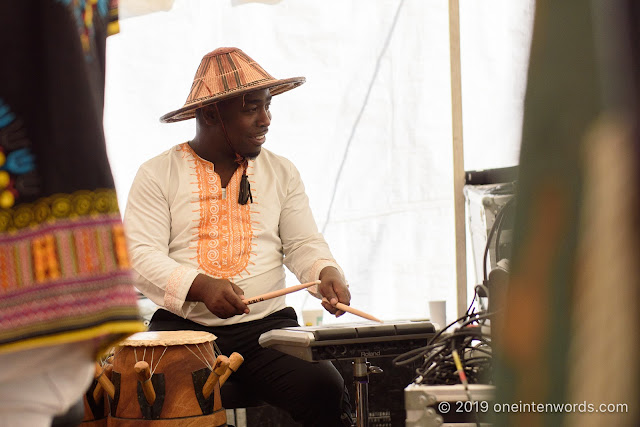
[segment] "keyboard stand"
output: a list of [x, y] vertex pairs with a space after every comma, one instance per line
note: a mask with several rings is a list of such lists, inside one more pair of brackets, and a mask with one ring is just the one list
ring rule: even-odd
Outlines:
[[323, 360], [352, 360], [356, 393], [356, 427], [369, 427], [368, 392], [369, 374], [383, 372], [379, 367], [371, 366], [366, 358], [396, 356], [410, 350], [424, 346], [435, 333], [434, 325], [426, 321], [399, 321], [391, 323], [379, 324], [366, 323], [284, 328], [268, 331], [260, 336], [259, 344], [311, 362]]
[[366, 358], [362, 357], [360, 358], [355, 358], [353, 362], [354, 370], [354, 383], [356, 390], [356, 427], [369, 427], [368, 391], [369, 374], [373, 374], [382, 373], [383, 371], [378, 367], [370, 365]]

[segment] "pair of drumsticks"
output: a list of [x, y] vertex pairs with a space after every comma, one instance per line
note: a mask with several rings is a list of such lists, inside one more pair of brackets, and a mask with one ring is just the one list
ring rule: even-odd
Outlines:
[[[263, 294], [243, 301], [247, 305], [263, 301], [281, 296], [304, 289], [308, 288], [314, 285], [318, 285], [322, 282], [319, 280], [315, 281], [293, 286], [283, 289]], [[363, 318], [381, 323], [383, 323], [382, 321], [372, 315], [339, 302], [333, 305], [340, 310], [350, 313]], [[324, 302], [329, 302], [326, 298], [322, 298]]]

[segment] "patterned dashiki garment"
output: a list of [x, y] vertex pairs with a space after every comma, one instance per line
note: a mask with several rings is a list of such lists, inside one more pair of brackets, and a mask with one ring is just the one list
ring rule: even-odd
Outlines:
[[[286, 286], [285, 266], [303, 283], [317, 280], [324, 267], [334, 267], [343, 274], [322, 234], [318, 231], [300, 173], [291, 161], [264, 148], [256, 158], [248, 161], [247, 174], [251, 183], [253, 202], [242, 205], [237, 202], [244, 168], [238, 167], [224, 189], [214, 164], [202, 158], [185, 141], [141, 164], [131, 187], [124, 217], [133, 268], [137, 273], [136, 287], [154, 303], [177, 315], [202, 325], [219, 326], [259, 320], [286, 307], [286, 297], [273, 298], [252, 306], [249, 314], [222, 319], [212, 314], [202, 302], [187, 301], [186, 297], [193, 281], [198, 274], [231, 280], [244, 291], [246, 296], [255, 296], [282, 289]], [[315, 285], [308, 289], [314, 296], [319, 296]]]
[[0, 191], [0, 353], [93, 339], [97, 350], [144, 328], [138, 315], [136, 294], [132, 285], [129, 260], [103, 133], [104, 67], [106, 36], [109, 31], [117, 30], [117, 6], [105, 0], [21, 0], [0, 2]]

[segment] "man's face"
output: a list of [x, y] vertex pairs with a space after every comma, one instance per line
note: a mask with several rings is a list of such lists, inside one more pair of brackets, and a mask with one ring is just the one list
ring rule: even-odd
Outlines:
[[266, 141], [266, 136], [271, 119], [271, 114], [269, 109], [272, 96], [267, 88], [248, 93], [244, 95], [220, 102], [219, 106], [219, 110], [232, 147], [238, 154], [250, 159], [257, 157], [260, 153], [262, 144]]

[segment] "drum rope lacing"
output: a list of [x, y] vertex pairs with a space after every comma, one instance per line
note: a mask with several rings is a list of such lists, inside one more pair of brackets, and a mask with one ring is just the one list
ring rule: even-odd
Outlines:
[[[168, 347], [165, 347], [163, 351], [155, 365], [155, 367], [154, 368], [153, 363], [155, 347], [153, 349], [152, 347], [151, 358], [151, 362], [149, 363], [150, 371], [150, 375], [153, 376], [153, 375], [166, 351], [167, 351]], [[137, 363], [138, 361], [137, 350], [138, 349], [134, 348], [134, 354], [136, 361]], [[146, 352], [146, 347], [143, 352], [142, 360], [144, 361], [145, 360]]]
[[[206, 356], [198, 344], [194, 344], [202, 357], [198, 356], [188, 345], [184, 344], [182, 345], [190, 352], [200, 361], [211, 370], [213, 370], [213, 366], [211, 364], [207, 359], [207, 355], [216, 360], [216, 350], [212, 342], [210, 347], [205, 345], [205, 349], [207, 350]], [[154, 359], [155, 346], [151, 353], [151, 362], [149, 363], [150, 371], [150, 375], [152, 376], [159, 365], [161, 360], [169, 347], [165, 347], [154, 367], [153, 361]], [[134, 350], [134, 354], [136, 362], [140, 361], [139, 360], [136, 347]], [[147, 348], [145, 348], [142, 356], [142, 360], [145, 361]]]
[[[186, 345], [183, 346], [192, 353], [196, 358], [202, 362], [211, 370], [213, 370], [211, 363], [207, 360], [207, 356], [202, 352], [199, 345], [196, 345], [196, 347], [201, 355], [202, 355], [202, 359], [192, 350]], [[211, 350], [209, 350], [209, 347], [205, 345], [205, 347], [207, 350], [208, 356], [212, 357], [215, 361], [216, 357], [215, 354], [215, 350], [213, 349], [213, 345], [211, 345]]]

